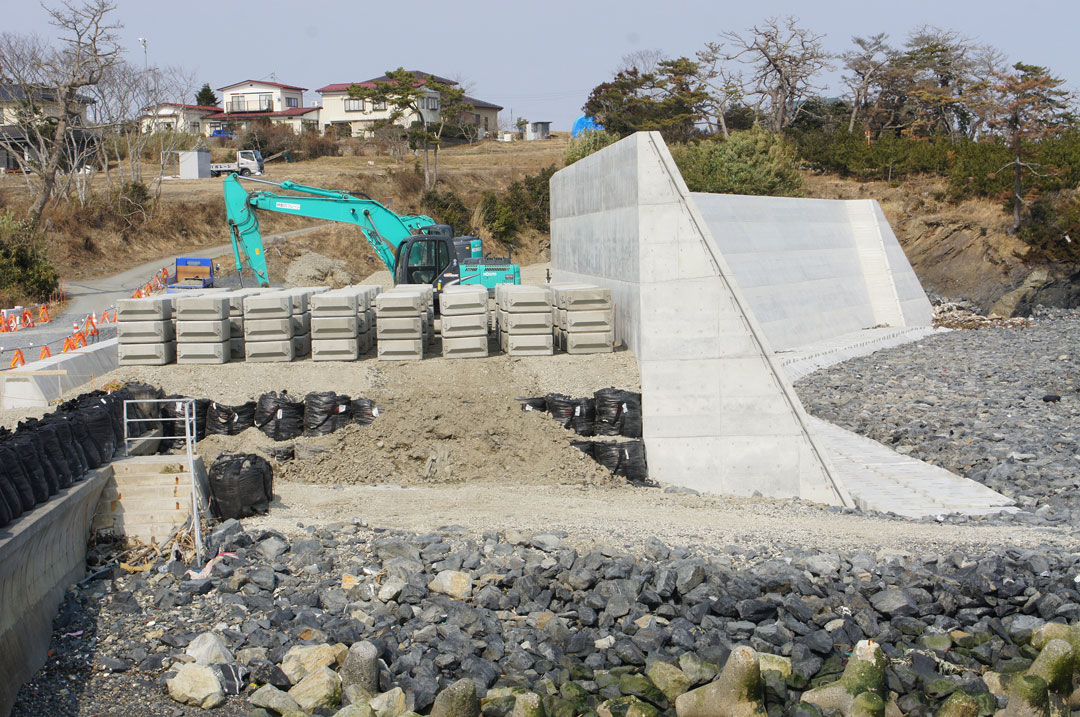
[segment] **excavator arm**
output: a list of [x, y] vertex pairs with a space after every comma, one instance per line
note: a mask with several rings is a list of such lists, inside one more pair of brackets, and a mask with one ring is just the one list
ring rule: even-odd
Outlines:
[[[424, 215], [399, 215], [375, 200], [357, 197], [344, 192], [307, 186], [288, 181], [278, 183], [231, 174], [224, 182], [226, 212], [238, 273], [242, 273], [245, 262], [250, 267], [260, 286], [270, 286], [258, 217], [259, 209], [356, 225], [375, 252], [393, 275], [395, 268], [395, 252], [400, 243], [423, 228], [434, 224], [434, 220]], [[270, 191], [247, 191], [240, 181], [271, 185], [297, 194], [280, 194]]]

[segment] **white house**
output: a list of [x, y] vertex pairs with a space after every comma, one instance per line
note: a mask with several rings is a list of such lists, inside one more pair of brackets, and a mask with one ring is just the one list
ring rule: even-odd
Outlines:
[[140, 127], [143, 132], [150, 132], [160, 130], [168, 130], [193, 134], [207, 134], [206, 124], [204, 120], [207, 116], [222, 112], [222, 107], [166, 103], [161, 103], [151, 110], [147, 111], [140, 119]]
[[298, 134], [305, 129], [318, 129], [320, 107], [303, 107], [303, 93], [306, 88], [267, 81], [247, 80], [217, 89], [223, 96], [223, 110], [201, 118], [206, 135], [227, 128], [246, 129], [249, 123], [262, 120], [289, 126]]
[[[319, 119], [320, 126], [325, 133], [335, 127], [348, 127], [351, 136], [362, 136], [371, 130], [377, 121], [389, 119], [394, 109], [385, 103], [376, 103], [368, 100], [349, 97], [348, 91], [351, 86], [374, 87], [376, 82], [390, 82], [389, 78], [384, 75], [360, 82], [350, 82], [330, 84], [316, 90], [322, 96], [322, 108]], [[476, 125], [482, 137], [485, 132], [497, 129], [497, 116], [502, 107], [473, 98], [466, 98], [473, 106], [473, 111], [467, 113], [466, 120]], [[440, 121], [441, 99], [437, 90], [425, 88], [426, 92], [420, 100], [420, 112], [428, 123]], [[424, 85], [428, 79], [447, 85], [457, 85], [455, 81], [424, 72], [414, 70], [410, 73], [415, 77], [417, 86]], [[418, 112], [409, 111], [395, 121], [406, 128], [420, 119]]]

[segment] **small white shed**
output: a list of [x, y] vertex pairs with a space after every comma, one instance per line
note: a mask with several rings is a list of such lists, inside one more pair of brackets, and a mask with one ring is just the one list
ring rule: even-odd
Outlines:
[[210, 178], [210, 158], [211, 152], [207, 149], [198, 149], [196, 150], [179, 151], [179, 177], [183, 179]]

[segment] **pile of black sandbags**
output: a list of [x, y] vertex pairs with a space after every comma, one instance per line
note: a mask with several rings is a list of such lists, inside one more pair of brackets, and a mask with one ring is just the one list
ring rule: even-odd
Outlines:
[[583, 437], [604, 436], [621, 436], [640, 440], [624, 441], [572, 441], [572, 445], [609, 469], [613, 474], [625, 477], [634, 483], [647, 480], [647, 469], [642, 432], [642, 394], [611, 387], [596, 391], [592, 397], [576, 398], [562, 394], [552, 393], [542, 397], [519, 398], [523, 412], [547, 412], [564, 427]]
[[239, 454], [223, 453], [215, 460], [209, 469], [210, 507], [214, 516], [219, 519], [242, 518], [267, 512], [273, 496], [273, 472], [268, 460], [254, 454]]
[[142, 401], [129, 407], [128, 418], [144, 419], [129, 425], [130, 437], [138, 437], [160, 426], [160, 404], [148, 401], [163, 396], [159, 389], [143, 384], [130, 384], [110, 393], [99, 391], [83, 394], [60, 405], [57, 410], [40, 418], [22, 421], [15, 431], [0, 429], [0, 526], [7, 524], [84, 478], [87, 472], [105, 465], [124, 450], [124, 400]]

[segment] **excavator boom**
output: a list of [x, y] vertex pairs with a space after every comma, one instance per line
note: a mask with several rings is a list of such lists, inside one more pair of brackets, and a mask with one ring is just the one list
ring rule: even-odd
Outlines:
[[[400, 216], [375, 200], [353, 196], [345, 192], [312, 187], [288, 181], [278, 183], [231, 174], [224, 182], [226, 212], [238, 273], [242, 273], [244, 263], [249, 266], [260, 286], [269, 286], [265, 253], [256, 210], [267, 210], [300, 216], [354, 224], [360, 228], [362, 234], [391, 273], [395, 271], [397, 246], [403, 241], [419, 232], [421, 228], [436, 224], [431, 218], [423, 215]], [[282, 190], [299, 193], [286, 195], [268, 191], [247, 191], [240, 180], [278, 187]]]

